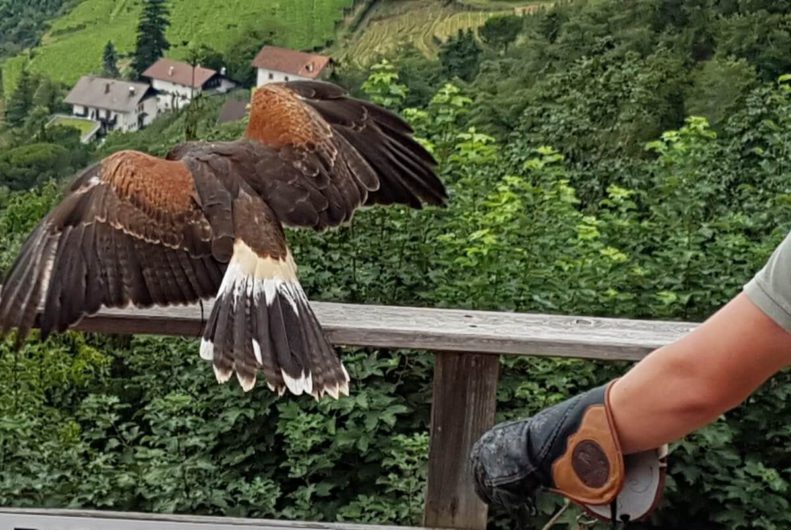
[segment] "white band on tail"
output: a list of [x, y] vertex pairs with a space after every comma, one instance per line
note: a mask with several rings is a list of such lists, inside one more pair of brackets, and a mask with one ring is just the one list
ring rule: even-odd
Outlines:
[[[234, 244], [234, 251], [227, 268], [217, 295], [218, 304], [222, 301], [229, 302], [235, 307], [240, 303], [251, 304], [250, 300], [264, 300], [269, 308], [279, 299], [281, 304], [285, 301], [290, 307], [299, 318], [313, 319], [314, 324], [316, 319], [309, 310], [309, 302], [297, 279], [297, 267], [290, 252], [282, 259], [259, 256], [246, 244], [238, 238]], [[323, 388], [314, 388], [313, 374], [307, 369], [302, 371], [298, 378], [288, 374], [282, 367], [280, 373], [285, 387], [275, 388], [267, 381], [268, 386], [282, 394], [287, 388], [294, 395], [311, 394], [317, 397], [324, 392], [336, 399], [341, 395], [349, 395], [349, 375], [341, 364], [344, 380]], [[253, 389], [256, 377], [242, 376], [238, 370], [219, 369], [214, 364], [214, 370], [218, 381], [222, 383], [227, 382], [235, 371], [242, 387], [246, 391]], [[215, 353], [215, 345], [210, 340], [202, 339], [199, 353], [203, 359], [213, 361]], [[265, 361], [260, 337], [252, 337], [252, 352], [258, 365], [263, 366]], [[302, 314], [307, 309], [308, 314]]]

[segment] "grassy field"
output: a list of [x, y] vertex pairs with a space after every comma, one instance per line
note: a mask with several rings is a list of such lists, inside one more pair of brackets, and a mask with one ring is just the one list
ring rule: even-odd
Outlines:
[[335, 47], [336, 56], [343, 62], [366, 66], [377, 61], [380, 57], [391, 53], [403, 44], [411, 43], [428, 57], [435, 57], [438, 50], [437, 40], [442, 41], [457, 33], [459, 29], [477, 29], [491, 16], [514, 13], [515, 9], [547, 2], [508, 2], [485, 0], [473, 0], [476, 6], [476, 10], [465, 10], [453, 5], [444, 5], [438, 1], [410, 0], [384, 0], [373, 9], [357, 33]]
[[87, 119], [83, 119], [66, 116], [55, 116], [47, 125], [58, 125], [75, 128], [80, 131], [81, 136], [84, 136], [96, 128], [97, 122]]
[[80, 132], [80, 137], [83, 138], [87, 134], [96, 129], [98, 122], [84, 118], [75, 118], [71, 116], [56, 116], [50, 120], [47, 126], [54, 125], [61, 125], [65, 127], [72, 127]]
[[[335, 37], [337, 22], [343, 18], [344, 8], [353, 6], [353, 0], [227, 0], [219, 3], [213, 0], [170, 0], [171, 24], [167, 36], [173, 46], [170, 55], [183, 58], [190, 43], [208, 45], [224, 52], [244, 30], [262, 25], [256, 21], [276, 21], [282, 28], [286, 46], [301, 49], [309, 49], [325, 45]], [[133, 49], [137, 22], [142, 5], [141, 0], [84, 0], [70, 12], [55, 21], [42, 40], [42, 45], [23, 56], [5, 62], [4, 83], [6, 88], [15, 86], [20, 68], [26, 64], [34, 72], [40, 72], [56, 80], [71, 84], [83, 74], [99, 71], [102, 51], [107, 41], [112, 40], [121, 54], [129, 53]]]

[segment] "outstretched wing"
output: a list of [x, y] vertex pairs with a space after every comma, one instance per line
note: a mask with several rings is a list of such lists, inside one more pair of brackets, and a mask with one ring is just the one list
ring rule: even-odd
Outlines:
[[[236, 251], [240, 241], [252, 247], [265, 272], [274, 274], [268, 264], [286, 249], [281, 223], [320, 229], [346, 222], [361, 205], [402, 203], [417, 208], [424, 204], [443, 204], [447, 192], [434, 173], [435, 161], [412, 137], [411, 128], [397, 116], [370, 103], [351, 98], [335, 85], [317, 82], [298, 82], [263, 86], [255, 92], [246, 138], [233, 142], [200, 142], [178, 145], [164, 160], [130, 150], [116, 153], [81, 174], [62, 202], [35, 228], [10, 271], [0, 294], [0, 336], [17, 327], [20, 342], [32, 328], [38, 307], [43, 307], [40, 325], [43, 337], [53, 331], [62, 331], [103, 306], [112, 307], [181, 304], [216, 295], [228, 262], [234, 257], [244, 261]], [[338, 367], [333, 385], [338, 390], [348, 379]], [[273, 286], [283, 279], [265, 277]], [[249, 221], [235, 215], [247, 210]], [[283, 346], [279, 353], [297, 355]], [[321, 351], [332, 352], [327, 342]], [[242, 234], [251, 227], [256, 234]]]
[[86, 315], [94, 313], [102, 306], [114, 307], [182, 304], [213, 296], [220, 284], [233, 242], [233, 234], [216, 233], [199, 203], [193, 176], [183, 162], [163, 160], [133, 151], [122, 151], [85, 170], [76, 180], [61, 203], [54, 208], [30, 235], [9, 272], [0, 293], [0, 337], [13, 328], [18, 328], [18, 341], [23, 340], [33, 325], [38, 307], [44, 306], [40, 324], [43, 337], [54, 331], [63, 331]]
[[365, 205], [398, 203], [419, 209], [423, 204], [442, 205], [447, 197], [445, 188], [434, 173], [435, 160], [412, 136], [412, 131], [408, 124], [395, 114], [371, 103], [349, 97], [342, 89], [329, 83], [309, 81], [265, 85], [256, 90], [246, 136], [261, 146], [256, 170], [245, 174], [247, 181], [267, 202], [283, 223], [320, 229], [340, 224], [350, 219], [356, 209]]

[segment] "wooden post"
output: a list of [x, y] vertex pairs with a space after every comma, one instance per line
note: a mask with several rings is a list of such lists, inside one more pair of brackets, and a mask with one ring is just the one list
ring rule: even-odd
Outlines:
[[475, 441], [494, 424], [496, 404], [496, 394], [499, 371], [499, 355], [442, 352], [437, 354], [434, 374], [428, 478], [423, 526], [431, 528], [449, 528], [469, 530], [485, 530], [487, 522], [487, 507], [477, 496], [473, 488], [468, 462], [469, 452]]

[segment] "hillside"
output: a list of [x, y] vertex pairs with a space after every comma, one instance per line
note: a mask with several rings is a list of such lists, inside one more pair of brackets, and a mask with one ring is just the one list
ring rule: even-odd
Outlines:
[[392, 53], [402, 45], [411, 44], [428, 57], [435, 58], [440, 43], [461, 30], [480, 27], [489, 17], [533, 10], [548, 1], [537, 1], [467, 0], [452, 3], [420, 0], [383, 0], [376, 3], [354, 33], [346, 36], [332, 48], [333, 54], [342, 62], [359, 66], [367, 66], [384, 56]]
[[[172, 45], [170, 56], [183, 57], [189, 45], [207, 45], [224, 53], [245, 30], [266, 28], [275, 30], [282, 40], [281, 44], [294, 48], [307, 49], [322, 47], [335, 37], [337, 23], [343, 18], [345, 9], [352, 7], [354, 0], [290, 0], [286, 2], [275, 0], [227, 0], [219, 9], [217, 2], [210, 0], [169, 0], [171, 26], [166, 34]], [[23, 55], [7, 61], [4, 69], [6, 88], [14, 86], [18, 73], [25, 64], [34, 72], [38, 72], [58, 81], [72, 83], [82, 74], [100, 69], [102, 48], [111, 39], [121, 54], [128, 54], [134, 47], [136, 25], [142, 5], [141, 0], [84, 0], [67, 14], [53, 21], [51, 28], [42, 38], [42, 45]]]
[[[184, 56], [190, 45], [206, 45], [225, 53], [244, 32], [253, 29], [274, 31], [278, 36], [278, 44], [299, 49], [320, 49], [334, 42], [328, 51], [341, 61], [357, 66], [366, 66], [404, 44], [412, 44], [430, 58], [436, 55], [439, 43], [460, 29], [477, 28], [493, 15], [520, 12], [548, 3], [541, 0], [466, 0], [449, 3], [432, 0], [377, 0], [350, 33], [340, 25], [355, 4], [362, 7], [362, 0], [261, 0], [254, 2], [243, 0], [229, 0], [220, 9], [211, 0], [170, 0], [171, 24], [167, 36], [172, 45], [169, 55], [178, 58]], [[21, 71], [24, 67], [70, 85], [81, 75], [99, 70], [102, 50], [107, 41], [112, 41], [122, 56], [129, 54], [134, 46], [136, 25], [142, 4], [141, 0], [84, 0], [66, 14], [54, 20], [38, 46], [2, 63], [5, 94], [11, 93]]]

